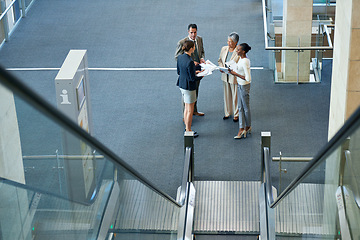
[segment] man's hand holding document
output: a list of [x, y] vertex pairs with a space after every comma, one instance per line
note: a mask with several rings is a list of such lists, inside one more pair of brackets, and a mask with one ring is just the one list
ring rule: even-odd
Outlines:
[[206, 60], [206, 62], [200, 64], [201, 68], [202, 69], [200, 73], [196, 74], [196, 76], [201, 77], [202, 77], [206, 76], [211, 75], [214, 70], [219, 70], [222, 72], [228, 71], [229, 67], [230, 69], [234, 69], [236, 64], [236, 62], [232, 60], [228, 62], [225, 63], [225, 67], [223, 67], [217, 66], [210, 61], [211, 60]]

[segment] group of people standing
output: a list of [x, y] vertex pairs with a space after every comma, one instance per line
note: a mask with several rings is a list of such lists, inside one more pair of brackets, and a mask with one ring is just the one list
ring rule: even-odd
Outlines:
[[[237, 33], [233, 32], [228, 35], [227, 46], [222, 47], [218, 61], [219, 66], [227, 68], [227, 71], [222, 71], [221, 78], [223, 82], [224, 94], [224, 115], [223, 119], [227, 120], [232, 114], [234, 123], [239, 121], [239, 129], [238, 134], [233, 138], [237, 139], [246, 138], [246, 135], [251, 133], [251, 117], [249, 101], [249, 96], [251, 79], [250, 68], [250, 61], [245, 54], [252, 48], [246, 43], [238, 44], [239, 36]], [[177, 61], [177, 68], [178, 78], [177, 85], [180, 89], [184, 106], [184, 115], [185, 131], [191, 131], [192, 119], [193, 115], [204, 116], [204, 113], [198, 111], [196, 105], [201, 77], [195, 75], [202, 71], [200, 64], [205, 62], [205, 53], [203, 45], [203, 41], [201, 37], [197, 35], [197, 24], [189, 24], [188, 29], [188, 36], [178, 42], [175, 57]], [[231, 67], [227, 65], [230, 61], [234, 63]], [[198, 137], [198, 133], [194, 131], [194, 137]]]

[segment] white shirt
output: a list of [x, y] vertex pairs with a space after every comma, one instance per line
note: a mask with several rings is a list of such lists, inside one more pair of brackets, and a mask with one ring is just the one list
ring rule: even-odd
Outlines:
[[236, 66], [234, 69], [234, 71], [240, 75], [245, 76], [245, 80], [244, 80], [241, 78], [237, 77], [237, 81], [239, 85], [243, 85], [250, 84], [251, 80], [250, 65], [250, 60], [247, 58], [240, 58], [236, 65]]

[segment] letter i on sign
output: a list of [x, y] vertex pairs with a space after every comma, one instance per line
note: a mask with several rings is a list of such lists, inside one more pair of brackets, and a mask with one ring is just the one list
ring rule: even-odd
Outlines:
[[67, 90], [65, 89], [63, 89], [62, 92], [63, 93], [59, 95], [62, 97], [62, 101], [61, 104], [71, 104], [68, 99], [68, 97]]

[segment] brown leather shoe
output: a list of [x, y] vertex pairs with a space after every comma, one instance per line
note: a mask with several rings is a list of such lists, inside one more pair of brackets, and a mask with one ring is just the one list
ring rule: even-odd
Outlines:
[[206, 115], [202, 112], [194, 112], [193, 115], [199, 116], [203, 116]]

